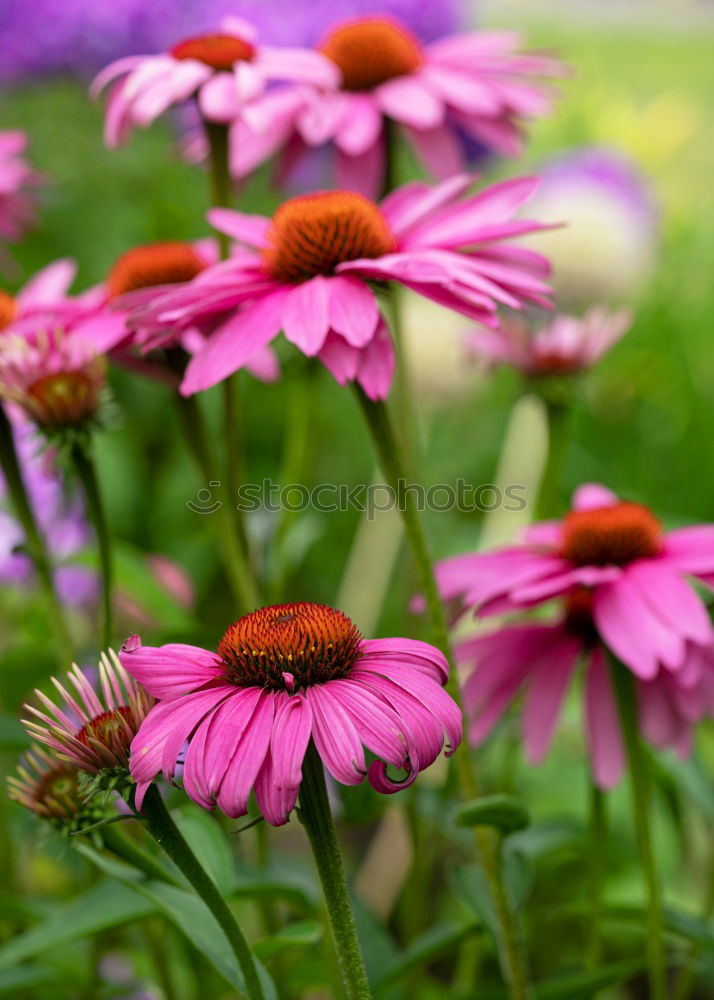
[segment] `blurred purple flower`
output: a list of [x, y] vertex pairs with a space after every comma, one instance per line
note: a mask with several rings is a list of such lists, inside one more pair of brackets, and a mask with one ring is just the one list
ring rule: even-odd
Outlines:
[[[57, 564], [56, 581], [61, 599], [69, 604], [79, 605], [91, 601], [97, 594], [97, 580], [94, 572], [82, 566], [68, 564], [69, 560], [87, 545], [91, 535], [80, 500], [66, 495], [62, 480], [50, 451], [41, 451], [41, 446], [30, 423], [19, 422], [15, 424], [16, 445], [31, 503], [40, 527], [44, 533], [50, 550]], [[4, 480], [0, 474], [0, 584], [25, 584], [31, 582], [33, 573], [31, 561], [24, 551], [24, 534], [7, 500]]]
[[399, 18], [425, 42], [457, 30], [463, 21], [464, 0], [383, 0], [375, 4], [374, 0], [271, 0], [204, 0], [200, 5], [188, 0], [82, 0], [33, 0], [4, 0], [0, 7], [0, 82], [16, 82], [39, 74], [64, 71], [86, 75], [92, 74], [108, 62], [123, 55], [150, 53], [164, 49], [187, 35], [213, 29], [220, 17], [228, 13], [238, 14], [255, 23], [265, 41], [276, 44], [313, 45], [336, 20], [378, 11]]
[[553, 266], [553, 283], [559, 308], [578, 308], [596, 302], [610, 303], [629, 300], [650, 273], [658, 245], [660, 212], [648, 179], [634, 162], [617, 150], [604, 147], [582, 147], [546, 163], [537, 170], [542, 184], [528, 208], [540, 217], [565, 223], [564, 227], [548, 234], [547, 243], [537, 238], [530, 241], [537, 250], [546, 247]]

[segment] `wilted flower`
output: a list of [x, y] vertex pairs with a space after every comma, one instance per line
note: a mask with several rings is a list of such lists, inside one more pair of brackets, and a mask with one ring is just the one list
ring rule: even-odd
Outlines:
[[[339, 611], [310, 602], [262, 608], [243, 617], [227, 629], [215, 652], [181, 644], [142, 648], [137, 636], [128, 641], [120, 654], [123, 665], [161, 701], [149, 714], [132, 744], [131, 773], [138, 785], [136, 807], [140, 807], [147, 787], [161, 770], [173, 781], [180, 749], [189, 740], [183, 768], [183, 784], [188, 796], [205, 808], [217, 806], [231, 818], [245, 814], [252, 789], [264, 818], [274, 825], [285, 824], [295, 804], [301, 782], [303, 759], [311, 738], [328, 771], [342, 784], [355, 785], [367, 778], [376, 790], [389, 794], [406, 786], [439, 755], [446, 739], [451, 754], [460, 743], [461, 710], [442, 689], [449, 672], [444, 655], [427, 643], [406, 639], [365, 640], [350, 620]], [[407, 771], [401, 780], [387, 774], [387, 765]], [[368, 767], [364, 746], [379, 758]]]
[[19, 762], [17, 775], [7, 777], [8, 797], [59, 828], [77, 829], [94, 819], [81, 793], [79, 786], [79, 774], [76, 768], [39, 747], [32, 747]]
[[[616, 786], [624, 771], [625, 755], [618, 712], [608, 667], [608, 655], [593, 617], [594, 590], [578, 587], [569, 592], [555, 620], [512, 624], [461, 642], [454, 650], [459, 663], [471, 670], [463, 686], [469, 738], [474, 745], [482, 744], [519, 692], [526, 692], [521, 717], [523, 742], [528, 761], [535, 765], [542, 761], [551, 745], [567, 691], [580, 662], [584, 671], [583, 698], [583, 719], [594, 779], [602, 789]], [[705, 716], [714, 714], [714, 648], [685, 641], [681, 663], [676, 672], [663, 669], [651, 680], [638, 680], [636, 688], [641, 729], [645, 738], [658, 747], [673, 747], [684, 756], [691, 751], [693, 726]], [[649, 599], [657, 600], [656, 592]]]
[[517, 317], [508, 317], [497, 331], [477, 329], [468, 336], [468, 346], [476, 356], [494, 364], [500, 363], [512, 366], [529, 378], [576, 374], [591, 368], [625, 333], [631, 325], [631, 313], [626, 310], [610, 313], [600, 307], [594, 307], [581, 318], [565, 315], [557, 315], [540, 328], [530, 329], [526, 322]]
[[0, 344], [0, 398], [20, 407], [27, 417], [47, 434], [80, 429], [97, 420], [106, 380], [106, 362], [104, 357], [95, 353], [85, 340], [69, 332], [55, 328], [39, 334], [31, 340], [7, 333]]
[[452, 308], [487, 326], [498, 326], [497, 304], [518, 308], [527, 301], [548, 307], [548, 287], [541, 279], [549, 272], [547, 259], [504, 243], [507, 238], [546, 227], [537, 221], [513, 219], [516, 212], [537, 188], [536, 178], [513, 179], [466, 196], [473, 179], [459, 175], [435, 187], [419, 183], [403, 186], [378, 204], [347, 190], [322, 192], [286, 200], [271, 219], [216, 208], [208, 214], [214, 225], [250, 249], [238, 249], [231, 258], [207, 269], [177, 291], [160, 296], [133, 316], [133, 325], [176, 337], [189, 327], [220, 314], [221, 320], [188, 366], [181, 390], [188, 395], [206, 389], [243, 367], [248, 358], [282, 331], [306, 356], [317, 356], [341, 384], [356, 379], [371, 399], [386, 397], [394, 370], [394, 348], [371, 282], [395, 281], [444, 306]]
[[227, 124], [252, 100], [261, 95], [269, 83], [276, 80], [290, 81], [328, 88], [336, 86], [340, 75], [326, 58], [308, 49], [278, 48], [259, 43], [256, 30], [251, 24], [232, 15], [221, 19], [219, 32], [185, 38], [166, 52], [156, 55], [129, 56], [112, 63], [99, 74], [91, 86], [94, 97], [116, 79], [109, 97], [105, 123], [105, 140], [108, 146], [115, 147], [127, 140], [133, 127], [146, 127], [173, 105], [180, 105], [195, 96], [203, 117], [209, 121]]
[[402, 127], [421, 160], [437, 179], [445, 179], [466, 168], [468, 142], [508, 155], [518, 155], [522, 148], [521, 125], [526, 119], [549, 112], [555, 95], [539, 78], [565, 75], [563, 64], [543, 55], [521, 53], [521, 36], [506, 32], [475, 32], [458, 34], [424, 46], [405, 25], [390, 17], [368, 16], [335, 25], [322, 39], [317, 49], [341, 71], [341, 89], [321, 92], [297, 86], [276, 89], [260, 99], [234, 127], [232, 138], [232, 170], [237, 177], [245, 176], [272, 154], [283, 149], [291, 165], [303, 149], [331, 143], [336, 155], [336, 184], [374, 198], [382, 191], [385, 177], [387, 128], [391, 124]]
[[[548, 242], [548, 250], [553, 266], [553, 278], [557, 301], [567, 308], [579, 309], [593, 302], [617, 302], [630, 299], [650, 272], [658, 245], [658, 210], [650, 185], [634, 163], [615, 150], [587, 146], [543, 165], [540, 171], [542, 182], [534, 202], [537, 214], [568, 221]], [[536, 237], [528, 243], [538, 249], [540, 242]]]
[[[26, 134], [21, 131], [0, 131], [0, 248], [4, 242], [16, 242], [35, 220], [35, 209], [33, 189], [42, 183], [43, 177], [29, 165], [24, 157], [28, 142]], [[0, 299], [0, 326], [2, 323], [2, 303]]]
[[127, 674], [113, 652], [102, 654], [99, 666], [99, 691], [95, 691], [85, 674], [75, 665], [66, 676], [76, 695], [52, 677], [52, 681], [62, 700], [61, 707], [37, 689], [35, 693], [42, 707], [25, 706], [39, 722], [26, 720], [24, 724], [33, 739], [47, 746], [75, 768], [93, 775], [108, 769], [127, 769], [129, 762], [129, 747], [141, 724], [154, 703], [153, 697]]

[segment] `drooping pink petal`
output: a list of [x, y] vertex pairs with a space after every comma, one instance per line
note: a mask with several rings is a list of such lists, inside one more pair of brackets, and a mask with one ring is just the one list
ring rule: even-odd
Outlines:
[[380, 139], [359, 155], [350, 155], [338, 148], [335, 153], [335, 183], [340, 189], [351, 190], [373, 200], [377, 198], [382, 187], [385, 165], [385, 153], [384, 140]]
[[362, 659], [372, 659], [389, 661], [393, 659], [408, 664], [430, 678], [438, 682], [443, 686], [448, 678], [449, 668], [446, 658], [443, 653], [430, 644], [419, 640], [403, 638], [368, 639], [363, 643], [362, 652]]
[[358, 279], [345, 276], [331, 278], [328, 285], [329, 295], [329, 315], [330, 327], [345, 338], [348, 344], [358, 348], [364, 347], [374, 336], [379, 317], [379, 312], [374, 292]]
[[207, 214], [207, 219], [214, 228], [236, 240], [251, 247], [262, 248], [266, 245], [266, 239], [270, 224], [270, 220], [262, 215], [244, 213], [222, 208], [212, 208]]
[[217, 796], [217, 803], [221, 811], [232, 818], [245, 815], [251, 790], [268, 752], [272, 732], [275, 707], [275, 696], [270, 692], [261, 691], [260, 697], [227, 768]]
[[625, 765], [625, 756], [618, 714], [604, 653], [598, 647], [594, 652], [586, 675], [585, 692], [585, 715], [587, 723], [587, 736], [594, 778], [599, 787], [606, 789], [614, 788], [621, 779]]
[[374, 401], [386, 399], [390, 390], [396, 366], [396, 354], [390, 332], [385, 321], [380, 317], [374, 337], [360, 352], [358, 360], [357, 380], [368, 398]]
[[329, 684], [310, 686], [306, 692], [306, 697], [312, 711], [313, 721], [313, 738], [319, 754], [328, 770], [338, 782], [349, 785], [359, 784], [363, 779], [367, 770], [362, 744], [358, 733], [349, 715], [343, 707], [339, 698], [331, 693]]
[[288, 291], [281, 288], [245, 307], [243, 311], [237, 312], [207, 338], [205, 347], [192, 358], [187, 367], [181, 387], [181, 393], [187, 396], [206, 389], [216, 384], [245, 365], [252, 356], [274, 338], [282, 327], [282, 314]]
[[332, 279], [318, 275], [292, 289], [288, 293], [282, 311], [283, 330], [286, 338], [293, 343], [305, 354], [310, 357], [315, 356], [323, 346], [330, 327], [329, 317]]
[[581, 640], [564, 634], [561, 639], [552, 645], [547, 657], [542, 659], [535, 665], [529, 681], [522, 719], [524, 743], [529, 762], [535, 765], [543, 760], [551, 744], [568, 684], [571, 678], [576, 660], [582, 648]]

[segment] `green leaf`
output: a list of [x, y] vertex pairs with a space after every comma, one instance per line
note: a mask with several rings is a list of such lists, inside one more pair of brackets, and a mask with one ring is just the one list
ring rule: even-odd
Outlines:
[[254, 949], [259, 958], [265, 959], [281, 953], [290, 948], [311, 946], [319, 941], [323, 934], [323, 929], [320, 923], [314, 920], [296, 921], [284, 927], [278, 933], [262, 939], [255, 944]]
[[292, 863], [286, 864], [274, 859], [268, 868], [258, 869], [253, 866], [237, 863], [236, 868], [236, 878], [232, 895], [239, 899], [264, 900], [273, 901], [279, 899], [291, 905], [302, 912], [314, 912], [320, 907], [320, 896], [313, 875]]
[[14, 966], [0, 972], [0, 995], [17, 996], [20, 991], [48, 984], [58, 985], [58, 974], [57, 969], [42, 965], [31, 964]]
[[529, 813], [522, 801], [512, 796], [504, 794], [495, 794], [477, 799], [461, 806], [456, 813], [455, 818], [457, 825], [468, 827], [486, 826], [495, 828], [504, 836], [526, 828], [530, 823]]
[[574, 973], [542, 982], [536, 986], [537, 1000], [589, 1000], [599, 991], [628, 981], [645, 968], [645, 961], [641, 959], [617, 963], [592, 971]]
[[[155, 880], [148, 880], [134, 868], [110, 858], [96, 851], [88, 845], [82, 844], [77, 848], [102, 870], [109, 873], [140, 895], [154, 904], [154, 909], [163, 913], [206, 958], [231, 986], [243, 993], [245, 989], [244, 977], [231, 948], [222, 930], [210, 910], [193, 891]], [[274, 984], [264, 969], [259, 966], [259, 972], [264, 982], [266, 1000], [277, 1000]]]
[[445, 955], [452, 953], [460, 944], [479, 929], [479, 924], [474, 920], [457, 923], [453, 922], [441, 924], [431, 928], [411, 942], [407, 948], [387, 965], [381, 975], [376, 978], [374, 989], [376, 996], [410, 972]]
[[5, 969], [19, 962], [67, 945], [107, 929], [146, 917], [156, 911], [156, 907], [150, 900], [138, 898], [128, 887], [116, 882], [104, 881], [66, 906], [59, 907], [48, 919], [19, 935], [0, 948], [0, 969]]

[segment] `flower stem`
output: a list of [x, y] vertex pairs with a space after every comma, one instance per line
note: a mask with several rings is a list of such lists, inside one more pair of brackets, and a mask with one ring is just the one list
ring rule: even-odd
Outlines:
[[56, 592], [51, 562], [44, 539], [36, 521], [23, 476], [16, 449], [12, 426], [6, 414], [4, 407], [0, 406], [0, 465], [15, 512], [24, 532], [27, 550], [35, 569], [44, 597], [45, 603], [52, 625], [52, 631], [62, 663], [69, 664], [73, 656], [73, 646], [61, 603]]
[[[400, 451], [385, 404], [370, 400], [357, 385], [355, 392], [373, 440], [382, 471], [393, 490], [416, 565], [425, 601], [432, 643], [444, 653], [450, 666], [447, 690], [456, 703], [461, 704], [461, 696], [445, 617], [421, 520], [413, 501]], [[504, 879], [499, 841], [487, 830], [479, 827], [475, 833], [478, 851], [491, 894], [500, 932], [499, 948], [502, 967], [512, 1000], [530, 1000], [534, 996], [522, 934]], [[469, 753], [465, 750], [454, 757], [464, 797], [469, 800], [479, 795], [478, 785]]]
[[136, 842], [112, 825], [108, 825], [102, 831], [102, 837], [105, 847], [118, 857], [142, 872], [152, 879], [157, 879], [181, 887], [181, 883], [155, 858]]
[[[210, 515], [216, 518], [221, 542], [220, 552], [233, 597], [239, 612], [243, 613], [253, 610], [259, 603], [258, 594], [251, 567], [236, 531], [236, 525], [225, 502], [219, 502]], [[215, 460], [212, 454], [204, 418], [195, 396], [184, 397], [176, 393], [175, 398], [185, 438], [196, 463], [207, 484], [212, 483], [216, 468]]]
[[[703, 948], [703, 944], [701, 940], [692, 945], [691, 949], [682, 966], [674, 993], [674, 1000], [687, 1000], [691, 995], [696, 984], [696, 967], [697, 961]], [[710, 841], [709, 864], [702, 910], [700, 917], [704, 922], [709, 922], [714, 912], [714, 835], [714, 831], [710, 831]]]
[[633, 817], [640, 861], [648, 892], [646, 948], [647, 952], [650, 1000], [665, 1000], [667, 994], [666, 983], [666, 961], [662, 907], [659, 881], [653, 849], [650, 822], [650, 776], [639, 733], [635, 682], [630, 671], [613, 658], [612, 675], [628, 761], [632, 798]]
[[603, 877], [603, 855], [607, 832], [607, 820], [604, 794], [593, 782], [590, 786], [589, 844], [588, 861], [589, 926], [586, 956], [587, 967], [592, 970], [598, 968], [602, 955], [602, 945], [600, 929], [601, 921]]
[[[249, 541], [242, 511], [237, 504], [239, 486], [242, 480], [243, 454], [238, 394], [240, 372], [223, 380], [223, 428], [225, 444], [226, 491], [231, 508], [238, 538], [246, 561], [251, 562]], [[212, 122], [204, 118], [203, 125], [209, 148], [209, 172], [211, 205], [230, 209], [232, 202], [232, 187], [229, 157], [229, 127], [224, 124]], [[216, 236], [221, 260], [226, 260], [230, 254], [230, 238], [224, 233], [217, 231]]]
[[548, 435], [546, 460], [540, 484], [536, 506], [536, 519], [553, 518], [558, 512], [558, 498], [560, 491], [560, 477], [564, 456], [568, 445], [570, 408], [563, 402], [550, 400], [542, 396], [546, 411]]
[[370, 1000], [372, 995], [352, 912], [342, 858], [331, 813], [322, 762], [311, 741], [304, 759], [302, 780], [300, 788], [300, 818], [307, 833], [322, 886], [345, 993], [348, 1000]]
[[226, 936], [245, 979], [247, 995], [251, 1000], [264, 1000], [264, 993], [252, 952], [233, 914], [213, 880], [201, 865], [173, 820], [163, 801], [156, 785], [152, 785], [147, 791], [140, 813], [149, 832], [184, 875], [211, 912]]
[[111, 536], [108, 525], [95, 465], [90, 451], [81, 444], [73, 444], [71, 451], [71, 457], [75, 471], [84, 491], [87, 503], [88, 514], [94, 528], [98, 546], [102, 584], [102, 604], [103, 622], [101, 635], [102, 649], [110, 649], [112, 641], [112, 600], [113, 568]]

